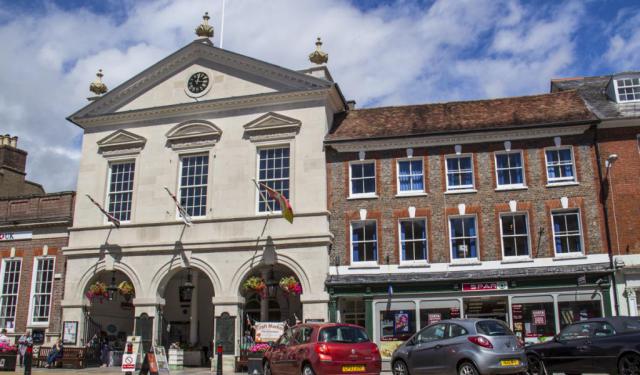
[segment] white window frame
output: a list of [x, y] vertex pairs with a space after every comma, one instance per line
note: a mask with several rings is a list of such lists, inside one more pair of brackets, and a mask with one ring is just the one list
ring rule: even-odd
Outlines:
[[[396, 194], [405, 196], [409, 195], [424, 195], [426, 187], [426, 180], [424, 170], [424, 159], [417, 157], [413, 157], [407, 158], [396, 159]], [[422, 166], [422, 190], [406, 190], [404, 191], [400, 190], [400, 163], [404, 162], [406, 161], [411, 162], [415, 161], [419, 161]], [[410, 173], [409, 176], [418, 176], [414, 173]]]
[[[355, 161], [349, 161], [349, 198], [378, 198], [377, 191], [377, 177], [378, 179], [376, 168], [376, 160], [359, 160]], [[373, 173], [374, 183], [374, 192], [370, 193], [362, 193], [354, 194], [352, 188], [352, 165], [361, 165], [363, 164], [373, 164], [373, 168], [374, 174]]]
[[[478, 227], [478, 215], [474, 214], [467, 214], [465, 215], [449, 215], [447, 219], [448, 223], [448, 231], [449, 255], [452, 264], [463, 263], [475, 263], [479, 262], [480, 248], [480, 241]], [[474, 218], [475, 231], [476, 235], [475, 237], [476, 241], [476, 257], [462, 258], [454, 258], [453, 255], [452, 234], [453, 232], [451, 219], [462, 219], [470, 217]], [[474, 238], [470, 237], [462, 236], [464, 237], [455, 237], [458, 238]]]
[[[472, 153], [465, 153], [463, 154], [454, 154], [445, 156], [445, 176], [446, 192], [475, 192], [475, 182], [474, 159]], [[472, 184], [470, 185], [450, 186], [448, 176], [449, 176], [448, 161], [450, 159], [456, 158], [456, 159], [467, 157], [471, 158], [471, 176]]]
[[[614, 85], [614, 91], [616, 102], [622, 104], [631, 103], [635, 103], [640, 102], [640, 99], [630, 100], [620, 100], [620, 95], [618, 91], [619, 89], [618, 80], [623, 80], [623, 81], [627, 79], [636, 80], [640, 79], [640, 77], [636, 76], [637, 77], [631, 77], [625, 76], [627, 77], [616, 77], [612, 78]], [[636, 86], [637, 85], [633, 85], [631, 86], [626, 86], [623, 88], [632, 87], [637, 87], [640, 91], [640, 85]]]
[[[209, 185], [210, 187], [211, 169], [211, 162], [212, 158], [209, 152], [201, 152], [183, 153], [179, 154], [178, 157], [179, 161], [178, 166], [178, 176], [176, 197], [179, 203], [181, 202], [182, 196], [182, 180], [183, 158], [187, 157], [208, 156], [207, 168], [207, 172], [206, 185], [204, 185], [207, 189], [205, 196], [206, 202], [204, 210], [205, 214], [200, 216], [190, 215], [191, 219], [198, 218], [206, 218], [210, 201], [209, 197], [210, 193]], [[175, 212], [176, 214], [176, 220], [181, 220], [179, 211], [176, 206]], [[189, 187], [202, 187], [203, 185], [193, 185]], [[186, 206], [182, 207], [187, 210]]]
[[[544, 149], [545, 161], [545, 172], [547, 179], [547, 185], [556, 185], [577, 184], [578, 182], [577, 174], [576, 163], [573, 146], [569, 145], [567, 146], [548, 147]], [[565, 149], [569, 149], [571, 156], [572, 176], [571, 178], [565, 177], [550, 177], [548, 172], [549, 162], [547, 155], [547, 151], [559, 151]]]
[[[110, 209], [111, 197], [112, 193], [110, 189], [111, 188], [112, 170], [112, 165], [123, 164], [133, 164], [133, 177], [131, 195], [131, 209], [129, 215], [129, 220], [118, 220], [122, 223], [128, 223], [132, 222], [133, 218], [134, 206], [134, 197], [136, 189], [137, 159], [128, 159], [112, 159], [108, 161], [108, 170], [106, 191], [105, 204], [105, 210], [111, 214]], [[108, 224], [109, 222], [105, 215], [104, 219], [104, 223]], [[113, 194], [122, 193], [126, 191], [121, 191]], [[114, 217], [119, 218], [115, 214]]]
[[[502, 256], [504, 260], [528, 260], [532, 258], [531, 236], [530, 227], [529, 216], [527, 211], [517, 211], [515, 212], [504, 212], [500, 213], [499, 218], [500, 234], [500, 238], [502, 250]], [[507, 256], [505, 253], [504, 241], [503, 224], [503, 217], [508, 216], [514, 216], [517, 215], [524, 215], [526, 222], [527, 237], [528, 255], [523, 255]], [[510, 237], [520, 237], [523, 235], [507, 235]]]
[[[581, 208], [570, 208], [568, 209], [561, 209], [551, 210], [551, 219], [552, 241], [553, 251], [556, 258], [573, 257], [580, 257], [584, 256], [585, 252], [584, 243], [584, 229], [581, 216]], [[554, 214], [562, 214], [565, 213], [576, 213], [578, 220], [579, 231], [580, 245], [581, 251], [577, 252], [558, 253], [556, 246], [556, 235], [554, 221]]]
[[[352, 220], [350, 223], [349, 237], [350, 249], [350, 264], [353, 266], [368, 267], [373, 266], [377, 266], [380, 258], [380, 253], [378, 229], [378, 220], [374, 219], [366, 219], [364, 220]], [[355, 261], [354, 258], [353, 227], [353, 223], [370, 222], [375, 223], [376, 241], [364, 240], [358, 242], [363, 243], [368, 242], [370, 243], [375, 242], [376, 246], [376, 261]]]
[[[0, 297], [4, 297], [5, 295], [1, 292], [4, 288], [5, 274], [7, 270], [7, 262], [14, 261], [20, 261], [20, 269], [18, 274], [17, 293], [8, 295], [15, 295], [16, 298], [15, 311], [13, 318], [14, 326], [13, 328], [1, 327], [7, 329], [7, 332], [11, 333], [15, 332], [15, 325], [17, 318], [17, 309], [19, 305], [20, 301], [20, 294], [19, 292], [20, 288], [20, 284], [22, 281], [22, 272], [23, 258], [6, 258], [2, 260], [1, 270], [0, 275]], [[2, 299], [0, 298], [0, 309], [2, 307], [1, 303]]]
[[[402, 218], [398, 219], [398, 247], [399, 251], [400, 265], [422, 265], [429, 264], [429, 241], [428, 239], [429, 235], [428, 220], [424, 217], [417, 217], [415, 218]], [[425, 259], [415, 260], [404, 260], [402, 249], [402, 223], [407, 221], [423, 221], [425, 228], [425, 238], [417, 240], [409, 240], [409, 242], [418, 242], [423, 240], [425, 244]]]
[[[289, 143], [277, 143], [275, 144], [265, 144], [261, 145], [256, 148], [256, 172], [255, 177], [258, 184], [261, 182], [259, 174], [260, 174], [260, 151], [264, 150], [282, 148], [289, 148], [289, 174], [288, 178], [289, 184], [289, 190], [287, 199], [291, 202], [292, 200], [293, 182], [293, 146]], [[261, 199], [259, 187], [256, 190], [256, 200], [255, 211], [256, 215], [268, 215], [272, 212], [277, 214], [283, 212], [280, 210], [274, 210], [272, 211], [268, 209], [265, 211], [260, 211], [260, 199]]]
[[[501, 190], [518, 189], [527, 187], [526, 182], [526, 177], [523, 150], [512, 150], [510, 151], [498, 151], [494, 153], [495, 176], [496, 180], [496, 189]], [[499, 180], [498, 165], [497, 159], [499, 155], [506, 155], [508, 156], [512, 154], [519, 154], [521, 161], [522, 179], [522, 183], [512, 184], [500, 184]], [[517, 169], [517, 168], [511, 166], [505, 169], [501, 169], [507, 171]]]
[[[53, 293], [55, 286], [55, 278], [56, 262], [56, 258], [51, 256], [40, 256], [34, 258], [33, 268], [32, 273], [32, 278], [29, 303], [28, 322], [28, 326], [33, 327], [47, 327], [50, 322], [51, 312], [53, 308]], [[51, 286], [50, 301], [49, 310], [49, 314], [46, 322], [33, 322], [33, 311], [34, 305], [35, 289], [37, 278], [37, 262], [43, 259], [53, 259], [52, 275]]]

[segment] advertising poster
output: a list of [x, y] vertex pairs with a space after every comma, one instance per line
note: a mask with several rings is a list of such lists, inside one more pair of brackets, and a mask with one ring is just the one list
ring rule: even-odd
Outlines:
[[429, 313], [428, 316], [428, 323], [429, 325], [440, 321], [442, 320], [442, 317], [440, 313]]
[[400, 334], [404, 334], [409, 332], [409, 314], [404, 312], [399, 312], [395, 314], [394, 319], [395, 324], [394, 325], [394, 330], [396, 335]]
[[537, 326], [542, 326], [546, 325], [546, 311], [544, 310], [532, 310], [532, 316], [533, 324]]
[[255, 334], [255, 342], [260, 343], [275, 342], [284, 332], [285, 326], [285, 322], [257, 322], [254, 324]]
[[380, 350], [381, 357], [386, 358], [391, 358], [393, 353], [404, 341], [395, 340], [392, 340], [388, 341], [381, 341], [379, 346]]
[[68, 345], [76, 345], [77, 339], [78, 321], [65, 321], [63, 324], [63, 344]]

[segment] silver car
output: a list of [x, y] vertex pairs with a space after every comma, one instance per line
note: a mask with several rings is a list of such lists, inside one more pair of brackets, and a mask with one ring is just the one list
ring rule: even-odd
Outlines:
[[527, 371], [527, 360], [522, 343], [513, 333], [503, 321], [492, 319], [453, 319], [437, 322], [424, 328], [399, 347], [393, 354], [391, 362], [392, 370], [394, 375], [452, 374], [465, 375], [494, 374], [508, 374], [523, 373]]

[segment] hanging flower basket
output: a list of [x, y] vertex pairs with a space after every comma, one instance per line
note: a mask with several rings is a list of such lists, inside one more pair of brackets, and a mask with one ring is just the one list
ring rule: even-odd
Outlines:
[[292, 276], [284, 277], [280, 280], [279, 285], [282, 290], [288, 295], [298, 295], [302, 294], [302, 287], [300, 283]]
[[267, 288], [265, 283], [263, 279], [259, 277], [254, 276], [249, 278], [245, 281], [243, 285], [244, 289], [248, 291], [252, 291], [258, 293], [260, 297], [266, 297], [266, 292]]
[[89, 286], [89, 290], [85, 294], [88, 299], [93, 303], [97, 300], [102, 303], [104, 299], [108, 297], [107, 287], [105, 283], [98, 281], [93, 284]]
[[118, 286], [118, 291], [124, 298], [127, 302], [131, 300], [131, 298], [135, 296], [135, 291], [133, 286], [131, 282], [127, 281], [122, 281]]

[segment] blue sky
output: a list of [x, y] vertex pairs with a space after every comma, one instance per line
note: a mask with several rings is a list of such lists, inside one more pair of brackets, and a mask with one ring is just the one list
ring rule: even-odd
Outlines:
[[[224, 48], [293, 69], [308, 68], [307, 57], [317, 36], [323, 36], [324, 50], [330, 54], [328, 67], [348, 99], [356, 99], [359, 107], [436, 102], [534, 94], [548, 91], [550, 78], [591, 75], [602, 75], [625, 70], [640, 70], [640, 4], [636, 1], [518, 1], [514, 0], [380, 1], [356, 0], [226, 0]], [[53, 0], [0, 1], [0, 70], [0, 132], [20, 136], [20, 145], [30, 151], [28, 167], [29, 178], [43, 184], [48, 191], [74, 189], [81, 144], [81, 131], [64, 118], [86, 104], [87, 88], [98, 68], [105, 69], [105, 83], [112, 88], [194, 39], [193, 31], [204, 11], [210, 12], [216, 33], [214, 43], [220, 46], [221, 0], [103, 0], [99, 1]]]

